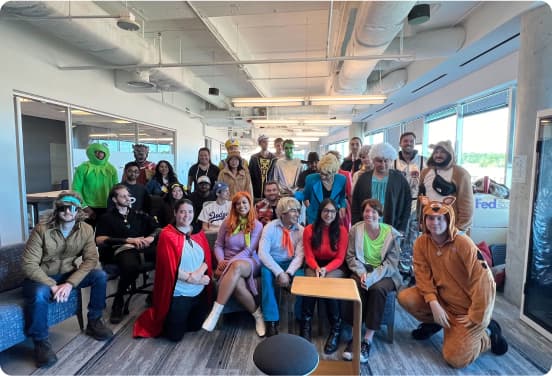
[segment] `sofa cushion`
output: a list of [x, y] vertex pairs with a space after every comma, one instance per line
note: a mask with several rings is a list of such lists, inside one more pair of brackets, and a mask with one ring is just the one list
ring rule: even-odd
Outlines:
[[[3, 325], [0, 325], [0, 351], [1, 351], [25, 340], [26, 336], [24, 327], [25, 323], [24, 316], [24, 300], [21, 287], [0, 294], [0, 321]], [[72, 289], [67, 303], [59, 303], [53, 302], [49, 304], [48, 311], [48, 325], [52, 326], [71, 317], [77, 313], [80, 308], [79, 299], [79, 295], [80, 289]]]
[[25, 243], [18, 243], [16, 244], [0, 247], [0, 292], [10, 290], [20, 286], [23, 282], [24, 276], [21, 265], [23, 252], [25, 247]]

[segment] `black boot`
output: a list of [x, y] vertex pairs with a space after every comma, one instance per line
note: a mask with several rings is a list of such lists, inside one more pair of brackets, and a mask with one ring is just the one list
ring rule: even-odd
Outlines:
[[304, 338], [310, 342], [312, 338], [311, 331], [312, 333], [312, 328], [311, 323], [312, 317], [303, 317], [303, 319], [301, 322], [300, 332], [300, 336]]
[[266, 321], [265, 324], [266, 328], [265, 337], [267, 338], [279, 334], [278, 327], [278, 322], [276, 321]]
[[329, 334], [327, 338], [325, 343], [324, 350], [325, 354], [330, 354], [334, 353], [337, 349], [339, 345], [340, 335], [341, 331], [341, 327], [342, 321], [339, 317], [332, 326]]
[[40, 368], [44, 367], [45, 368], [49, 367], [58, 361], [57, 357], [55, 353], [52, 349], [50, 342], [46, 339], [47, 340], [34, 341], [34, 354], [36, 366]]
[[339, 342], [341, 330], [342, 322], [340, 314], [340, 308], [338, 300], [329, 299], [326, 300], [327, 312], [331, 327], [330, 332], [327, 338], [325, 343], [324, 350], [325, 354], [331, 354], [335, 352], [339, 346]]
[[112, 309], [110, 317], [110, 321], [112, 324], [116, 324], [120, 323], [123, 319], [123, 314], [124, 298], [119, 296], [116, 296], [113, 302]]
[[312, 326], [311, 324], [314, 307], [316, 300], [312, 298], [303, 297], [302, 308], [302, 317], [300, 329], [300, 336], [304, 338], [309, 341], [311, 341], [312, 335]]

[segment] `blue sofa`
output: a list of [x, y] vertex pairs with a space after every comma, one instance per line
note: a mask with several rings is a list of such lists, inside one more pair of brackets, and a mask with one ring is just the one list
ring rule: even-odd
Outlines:
[[[0, 247], [0, 352], [26, 339], [24, 313], [23, 309], [24, 303], [21, 286], [24, 279], [24, 275], [21, 267], [22, 263], [22, 257], [25, 246], [25, 242], [16, 244]], [[49, 307], [48, 314], [48, 325], [51, 326], [63, 321], [77, 314], [77, 318], [82, 332], [83, 328], [82, 301], [80, 289], [73, 289], [70, 295], [68, 302], [64, 303], [51, 302]]]

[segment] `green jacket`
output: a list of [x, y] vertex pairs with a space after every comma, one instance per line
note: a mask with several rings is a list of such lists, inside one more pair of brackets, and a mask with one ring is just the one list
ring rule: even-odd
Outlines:
[[[72, 186], [72, 190], [78, 193], [83, 199], [83, 207], [89, 206], [93, 208], [106, 208], [109, 192], [112, 187], [119, 182], [118, 180], [117, 171], [113, 165], [108, 162], [110, 155], [109, 149], [105, 145], [97, 144], [90, 144], [87, 148], [86, 153], [89, 159], [89, 162], [84, 162], [78, 166], [75, 172]], [[99, 160], [95, 155], [95, 151], [101, 151], [105, 153], [104, 160]]]
[[[68, 237], [64, 238], [59, 228], [51, 224], [39, 224], [33, 230], [28, 240], [23, 254], [22, 267], [25, 276], [30, 279], [51, 286], [57, 285], [56, 281], [48, 276], [72, 272], [67, 280], [71, 285], [76, 286], [85, 278], [88, 273], [98, 265], [99, 256], [94, 239], [94, 231], [91, 226], [83, 222], [78, 222], [74, 227]], [[77, 267], [76, 261], [82, 255], [82, 263]]]

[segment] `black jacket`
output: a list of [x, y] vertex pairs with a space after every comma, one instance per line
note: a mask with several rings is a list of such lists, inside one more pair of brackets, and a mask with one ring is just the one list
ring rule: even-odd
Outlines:
[[[388, 182], [385, 197], [385, 203], [383, 213], [383, 222], [392, 226], [399, 231], [405, 232], [410, 214], [412, 201], [409, 184], [402, 174], [395, 170], [389, 170]], [[359, 177], [354, 189], [353, 193], [351, 211], [352, 209], [352, 225], [362, 220], [362, 214], [361, 205], [364, 200], [372, 197], [371, 189], [372, 185], [373, 170], [365, 173]]]

